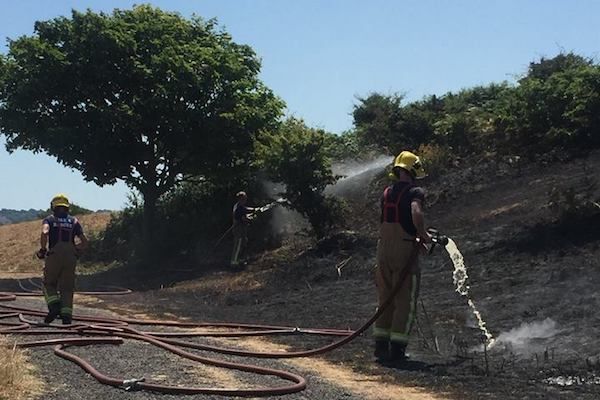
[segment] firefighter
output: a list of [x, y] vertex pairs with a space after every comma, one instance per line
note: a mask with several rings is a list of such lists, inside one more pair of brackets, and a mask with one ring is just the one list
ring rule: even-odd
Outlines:
[[[78, 257], [87, 245], [88, 241], [77, 218], [69, 215], [69, 201], [66, 195], [58, 194], [51, 201], [52, 214], [43, 220], [40, 241], [41, 248], [37, 253], [37, 257], [45, 260], [43, 279], [44, 294], [48, 308], [48, 313], [44, 320], [48, 325], [60, 315], [63, 324], [67, 325], [72, 323], [74, 284], [75, 286], [75, 268]], [[78, 244], [75, 243], [75, 238], [78, 238]]]
[[233, 268], [238, 268], [246, 264], [241, 260], [247, 243], [247, 235], [248, 227], [253, 218], [253, 214], [256, 210], [254, 208], [246, 206], [247, 202], [247, 194], [243, 191], [241, 191], [236, 194], [237, 201], [233, 207], [233, 211], [232, 215], [233, 219], [232, 231], [233, 235], [233, 247], [230, 265]]
[[395, 181], [384, 190], [381, 200], [380, 232], [377, 248], [377, 259], [376, 280], [379, 306], [385, 302], [407, 268], [408, 273], [393, 301], [375, 323], [374, 329], [375, 347], [375, 356], [380, 362], [401, 362], [407, 358], [406, 349], [412, 324], [416, 313], [416, 303], [419, 290], [420, 274], [418, 263], [419, 248], [424, 243], [431, 243], [431, 237], [425, 230], [423, 209], [425, 200], [425, 191], [414, 183], [426, 175], [418, 156], [408, 151], [403, 151], [395, 159], [390, 177]]

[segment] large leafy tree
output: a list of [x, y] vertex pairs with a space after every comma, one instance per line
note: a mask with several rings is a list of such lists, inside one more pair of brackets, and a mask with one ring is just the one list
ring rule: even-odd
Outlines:
[[87, 180], [103, 185], [122, 180], [143, 195], [146, 232], [151, 232], [158, 198], [177, 184], [191, 176], [205, 180], [217, 180], [242, 171], [248, 166], [255, 135], [277, 121], [284, 105], [258, 78], [260, 60], [249, 46], [238, 44], [212, 20], [206, 21], [196, 17], [189, 19], [148, 6], [137, 6], [130, 10], [115, 10], [110, 14], [73, 11], [70, 18], [63, 17], [36, 23], [34, 34], [9, 41], [9, 52], [0, 58], [0, 131], [6, 136], [8, 151], [20, 148], [51, 154], [66, 166], [79, 170]]

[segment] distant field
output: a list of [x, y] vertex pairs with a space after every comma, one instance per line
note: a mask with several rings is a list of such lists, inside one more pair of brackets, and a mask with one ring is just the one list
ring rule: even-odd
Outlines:
[[[41, 225], [41, 220], [33, 221], [0, 226], [0, 273], [39, 272], [42, 266], [42, 262], [34, 257], [34, 253], [39, 249], [39, 237]], [[78, 217], [82, 224], [86, 234], [103, 230], [109, 222], [111, 215], [110, 213], [95, 213]]]

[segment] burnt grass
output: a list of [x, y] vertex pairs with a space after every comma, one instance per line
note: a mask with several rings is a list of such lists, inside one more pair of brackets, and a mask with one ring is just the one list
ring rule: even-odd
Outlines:
[[[428, 222], [455, 240], [464, 257], [468, 269], [471, 294], [494, 337], [527, 323], [551, 319], [556, 322], [557, 332], [549, 337], [531, 339], [524, 347], [500, 343], [488, 351], [481, 351], [482, 338], [464, 298], [455, 293], [452, 282], [452, 265], [444, 250], [438, 248], [433, 255], [421, 258], [422, 282], [417, 321], [409, 347], [412, 361], [401, 368], [384, 367], [373, 362], [371, 338], [367, 334], [324, 357], [364, 373], [378, 375], [387, 381], [418, 386], [459, 399], [596, 399], [600, 397], [600, 385], [583, 383], [600, 375], [600, 342], [597, 337], [600, 326], [600, 216], [584, 215], [564, 221], [547, 208], [551, 189], [572, 187], [581, 192], [580, 181], [584, 174], [600, 169], [600, 154], [592, 154], [587, 160], [572, 160], [558, 169], [551, 165], [530, 164], [515, 169], [489, 164], [451, 170], [443, 177], [424, 183], [429, 192]], [[138, 279], [121, 277], [121, 281], [143, 289], [128, 297], [104, 299], [106, 307], [150, 311], [155, 315], [175, 315], [200, 321], [237, 321], [309, 327], [358, 328], [372, 315], [376, 306], [373, 273], [378, 213], [376, 203], [384, 181], [375, 179], [368, 187], [354, 188], [345, 194], [353, 212], [348, 215], [347, 229], [317, 243], [304, 236], [289, 237], [282, 248], [256, 254], [245, 271], [235, 272], [221, 268], [212, 261], [179, 263], [172, 273], [156, 274], [141, 287]], [[332, 340], [298, 335], [270, 339], [300, 349], [312, 348]], [[119, 275], [114, 272], [99, 276], [84, 277], [83, 286], [106, 281], [114, 284]], [[561, 376], [580, 377], [580, 384], [561, 386], [546, 381]]]

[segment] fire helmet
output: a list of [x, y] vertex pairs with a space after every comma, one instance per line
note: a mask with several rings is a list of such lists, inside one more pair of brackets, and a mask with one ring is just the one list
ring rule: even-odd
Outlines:
[[420, 179], [425, 178], [426, 174], [419, 157], [413, 153], [408, 151], [403, 151], [395, 158], [394, 162], [393, 169], [397, 168], [401, 168], [405, 170], [415, 179]]
[[51, 209], [54, 210], [55, 208], [60, 206], [68, 208], [70, 207], [70, 205], [68, 197], [64, 194], [61, 193], [54, 196], [51, 201]]

